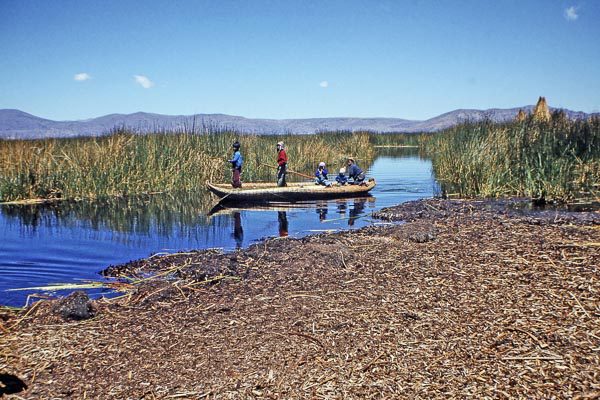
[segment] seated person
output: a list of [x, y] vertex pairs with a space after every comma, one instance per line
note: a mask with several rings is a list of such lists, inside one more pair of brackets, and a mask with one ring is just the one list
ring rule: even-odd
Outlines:
[[340, 167], [339, 173], [336, 177], [335, 179], [338, 184], [340, 185], [344, 185], [348, 183], [348, 179], [345, 174], [346, 170], [343, 166], [341, 169]]
[[352, 178], [353, 180], [352, 184], [364, 184], [365, 176], [364, 172], [358, 166], [353, 158], [348, 158], [347, 162], [348, 170], [348, 174], [349, 178]]
[[320, 162], [317, 169], [315, 173], [315, 184], [327, 186], [331, 186], [331, 182], [328, 181], [328, 171], [327, 171], [325, 162]]

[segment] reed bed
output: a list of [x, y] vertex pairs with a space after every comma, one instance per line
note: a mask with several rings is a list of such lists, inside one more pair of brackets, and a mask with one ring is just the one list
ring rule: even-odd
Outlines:
[[549, 121], [538, 121], [530, 117], [521, 122], [499, 124], [488, 121], [462, 124], [427, 138], [424, 143], [427, 152], [432, 158], [434, 172], [444, 191], [457, 194], [461, 197], [483, 197], [526, 196], [541, 201], [573, 202], [581, 199], [597, 201], [599, 197], [600, 167], [600, 119], [596, 117], [583, 121], [573, 121], [556, 112]]
[[274, 172], [263, 165], [273, 164], [276, 157], [276, 143], [282, 140], [286, 143], [291, 169], [310, 172], [320, 160], [332, 165], [341, 165], [346, 157], [350, 155], [370, 161], [374, 155], [368, 132], [333, 132], [311, 135], [260, 136], [211, 127], [205, 128], [200, 131], [195, 130], [171, 132], [163, 131], [142, 135], [124, 130], [116, 130], [108, 136], [88, 138], [0, 141], [0, 202], [37, 198], [48, 199], [93, 199], [106, 197], [135, 195], [159, 192], [190, 191], [203, 187], [206, 181], [226, 181], [230, 179], [229, 164], [225, 161], [231, 157], [231, 145], [236, 139], [241, 142], [245, 162], [242, 178], [246, 181], [273, 179]]

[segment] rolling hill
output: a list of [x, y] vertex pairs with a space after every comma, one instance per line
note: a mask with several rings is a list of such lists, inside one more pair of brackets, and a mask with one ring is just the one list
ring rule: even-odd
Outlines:
[[[509, 109], [491, 109], [485, 110], [463, 109], [456, 110], [425, 120], [411, 120], [395, 118], [320, 118], [298, 119], [254, 119], [223, 114], [167, 115], [139, 112], [131, 114], [111, 114], [92, 119], [73, 121], [55, 121], [38, 117], [16, 109], [0, 109], [0, 139], [29, 139], [55, 137], [97, 136], [106, 134], [117, 127], [124, 127], [140, 133], [145, 133], [161, 130], [184, 130], [201, 132], [207, 126], [233, 129], [249, 133], [266, 134], [281, 134], [286, 133], [309, 134], [329, 130], [367, 130], [379, 132], [431, 132], [446, 128], [466, 120], [478, 121], [487, 118], [497, 121], [506, 121], [514, 119], [519, 109], [529, 112], [533, 109], [532, 105]], [[570, 118], [585, 118], [591, 114], [564, 110]]]

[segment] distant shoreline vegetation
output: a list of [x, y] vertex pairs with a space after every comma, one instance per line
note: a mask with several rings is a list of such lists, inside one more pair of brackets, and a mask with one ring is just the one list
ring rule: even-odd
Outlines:
[[254, 135], [213, 127], [200, 134], [183, 131], [175, 132], [162, 131], [142, 135], [119, 128], [109, 136], [31, 140], [0, 140], [0, 202], [18, 201], [28, 199], [92, 199], [129, 196], [160, 192], [203, 191], [206, 181], [230, 181], [230, 169], [226, 161], [231, 155], [231, 145], [236, 139], [241, 142], [244, 159], [243, 182], [273, 180], [274, 171], [265, 165], [274, 163], [276, 141], [285, 141], [293, 170], [310, 174], [319, 161], [325, 161], [332, 171], [342, 166], [346, 157], [354, 156], [364, 168], [372, 162], [377, 147], [419, 146], [421, 154], [432, 159], [433, 171], [445, 194], [461, 197], [491, 197], [524, 196], [540, 201], [573, 202], [582, 199], [598, 201], [600, 188], [600, 117], [593, 116], [585, 120], [571, 120], [559, 111], [542, 120], [531, 114], [513, 122], [499, 123], [489, 121], [467, 122], [436, 133], [386, 133], [338, 131], [304, 135]]

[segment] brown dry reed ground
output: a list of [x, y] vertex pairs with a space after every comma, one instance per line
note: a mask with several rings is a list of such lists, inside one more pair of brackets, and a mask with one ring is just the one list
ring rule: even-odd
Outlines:
[[78, 322], [65, 322], [52, 312], [52, 302], [40, 302], [26, 313], [2, 322], [0, 371], [20, 377], [28, 386], [17, 398], [271, 399], [468, 398], [560, 398], [587, 399], [600, 397], [600, 216], [596, 213], [573, 215], [550, 213], [530, 216], [490, 209], [480, 202], [432, 200], [406, 204], [381, 212], [381, 218], [409, 220], [407, 224], [364, 228], [360, 230], [295, 239], [271, 239], [226, 255], [213, 250], [150, 258], [110, 270], [129, 275], [155, 271], [161, 276], [136, 285], [120, 299], [94, 301], [96, 318]]

